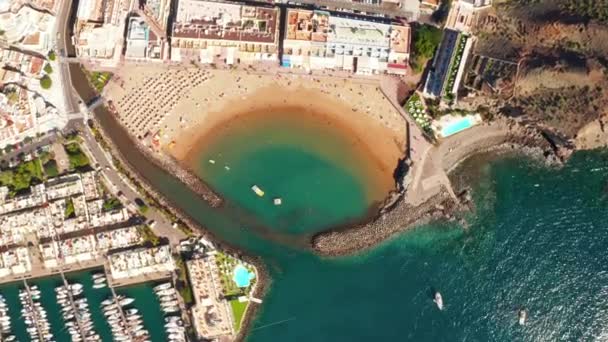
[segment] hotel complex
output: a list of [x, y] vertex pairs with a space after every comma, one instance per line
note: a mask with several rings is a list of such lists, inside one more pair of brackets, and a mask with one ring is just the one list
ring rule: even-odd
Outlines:
[[[411, 33], [409, 25], [384, 18], [371, 20], [345, 13], [339, 15], [333, 12], [290, 8], [286, 9], [285, 25], [281, 24], [279, 8], [271, 5], [252, 5], [233, 2], [198, 0], [179, 0], [175, 2], [175, 15], [172, 23], [168, 24], [168, 1], [158, 1], [145, 4], [142, 9], [127, 9], [127, 4], [120, 0], [113, 1], [107, 11], [103, 12], [98, 0], [84, 0], [79, 5], [75, 39], [78, 57], [102, 59], [114, 65], [120, 62], [121, 44], [123, 32], [126, 25], [124, 58], [133, 60], [190, 61], [206, 64], [233, 64], [261, 62], [275, 63], [288, 68], [300, 68], [306, 71], [328, 69], [342, 70], [364, 75], [381, 73], [406, 74], [408, 65]], [[119, 23], [116, 14], [121, 12], [128, 16], [124, 23]], [[165, 37], [167, 24], [170, 37]], [[166, 43], [170, 38], [170, 48]]]
[[387, 72], [397, 74], [406, 74], [409, 57], [410, 27], [404, 25], [390, 24], [333, 16], [329, 12], [289, 9], [287, 13], [286, 32], [283, 44], [284, 53], [282, 57], [281, 64], [286, 67], [302, 68], [306, 70], [329, 69], [336, 69], [349, 71], [360, 74], [367, 74]]
[[278, 60], [278, 8], [264, 7], [196, 0], [180, 0], [177, 4], [176, 18], [171, 31], [172, 39], [172, 60], [176, 61], [187, 60], [198, 60], [203, 63], [210, 63], [223, 62], [227, 64], [246, 63], [266, 60], [271, 61]]

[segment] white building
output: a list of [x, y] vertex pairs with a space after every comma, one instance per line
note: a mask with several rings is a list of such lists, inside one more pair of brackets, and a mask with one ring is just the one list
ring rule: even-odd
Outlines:
[[255, 6], [199, 0], [179, 0], [177, 7], [176, 17], [171, 31], [172, 39], [172, 46], [171, 59], [175, 61], [190, 60], [196, 60], [205, 63], [213, 63], [224, 62], [228, 64], [255, 62], [262, 61], [278, 61], [278, 8]]
[[336, 69], [354, 72], [360, 74], [387, 73], [405, 74], [408, 66], [409, 56], [410, 28], [404, 25], [388, 24], [331, 16], [328, 12], [291, 9], [287, 13], [286, 32], [284, 43], [284, 52], [281, 63], [284, 67], [301, 68], [308, 70], [329, 69]]

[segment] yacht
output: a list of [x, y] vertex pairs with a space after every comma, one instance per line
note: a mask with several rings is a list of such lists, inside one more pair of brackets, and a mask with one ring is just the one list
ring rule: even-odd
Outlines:
[[434, 295], [434, 301], [436, 304], [439, 310], [443, 310], [444, 304], [443, 305], [443, 300], [441, 295], [440, 292], [436, 291]]
[[128, 298], [128, 297], [123, 299], [119, 302], [121, 306], [126, 306], [134, 302], [134, 299], [132, 298]]
[[154, 291], [158, 292], [164, 290], [171, 288], [172, 284], [169, 282], [165, 283], [163, 283], [154, 287]]
[[519, 310], [518, 315], [518, 321], [520, 325], [524, 325], [526, 321], [527, 317], [527, 311], [523, 308]]
[[105, 288], [107, 286], [106, 283], [98, 283], [100, 284], [95, 284], [92, 286], [94, 289], [98, 289]]

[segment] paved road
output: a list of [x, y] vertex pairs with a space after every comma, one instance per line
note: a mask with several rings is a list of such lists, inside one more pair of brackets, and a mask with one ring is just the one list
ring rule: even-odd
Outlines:
[[[121, 200], [126, 201], [132, 210], [137, 210], [136, 199], [141, 199], [141, 196], [119, 172], [115, 169], [110, 157], [98, 144], [88, 126], [81, 123], [78, 128], [85, 142], [85, 147], [100, 169], [102, 174], [111, 185], [111, 191], [116, 195], [121, 192]], [[172, 245], [176, 246], [180, 240], [187, 238], [185, 234], [179, 230], [173, 228], [172, 223], [157, 210], [153, 208], [149, 208], [145, 215], [146, 223], [151, 220], [155, 221], [154, 230], [158, 236], [167, 237]]]
[[64, 94], [66, 112], [67, 114], [74, 113], [79, 111], [79, 101], [73, 94], [73, 90], [71, 82], [70, 72], [68, 63], [61, 63], [61, 59], [67, 56], [68, 52], [68, 39], [70, 39], [68, 32], [68, 27], [69, 15], [72, 2], [71, 0], [62, 0], [60, 4], [56, 19], [56, 33], [57, 46], [59, 50], [57, 54], [60, 62], [58, 67]]

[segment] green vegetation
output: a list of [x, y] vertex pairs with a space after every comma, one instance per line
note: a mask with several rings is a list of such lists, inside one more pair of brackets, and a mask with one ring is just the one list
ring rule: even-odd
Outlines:
[[412, 55], [410, 59], [413, 70], [418, 73], [422, 71], [427, 64], [428, 60], [432, 58], [435, 51], [441, 40], [442, 33], [440, 29], [430, 25], [415, 26], [413, 41], [412, 39]]
[[459, 67], [460, 66], [463, 54], [468, 37], [463, 34], [461, 34], [458, 39], [455, 49], [453, 58], [450, 64], [449, 70], [447, 76], [447, 81], [444, 87], [445, 98], [450, 104], [454, 99], [452, 92], [455, 82]]
[[570, 14], [602, 22], [608, 22], [608, 0], [562, 0], [559, 4], [561, 10]]
[[82, 151], [77, 143], [74, 142], [64, 145], [64, 147], [68, 155], [69, 160], [71, 169], [77, 169], [87, 167], [90, 163], [88, 158]]
[[179, 292], [182, 298], [187, 306], [194, 304], [194, 299], [188, 277], [186, 265], [181, 257], [176, 258], [176, 265], [178, 269], [178, 279], [176, 283], [176, 288]]
[[16, 194], [18, 192], [29, 188], [30, 186], [41, 183], [44, 178], [41, 165], [39, 159], [35, 159], [30, 161], [21, 163], [12, 169], [0, 171], [0, 184], [8, 187], [12, 195]]
[[49, 161], [44, 164], [43, 165], [46, 176], [51, 178], [59, 175], [57, 162], [53, 159], [50, 159]]
[[242, 320], [249, 302], [240, 302], [236, 299], [230, 301], [230, 303], [233, 315], [234, 327], [235, 331], [238, 331], [240, 329]]
[[101, 93], [103, 89], [107, 84], [111, 78], [112, 77], [112, 73], [106, 72], [89, 72], [87, 71], [86, 73], [88, 77], [90, 84], [100, 93]]
[[9, 103], [10, 105], [15, 104], [17, 103], [19, 99], [19, 95], [15, 88], [11, 87], [6, 87], [3, 91], [4, 95], [6, 96]]
[[140, 204], [138, 204], [138, 209], [140, 213], [144, 215], [149, 211], [149, 207], [144, 203]]
[[237, 286], [233, 279], [233, 272], [235, 268], [239, 262], [238, 260], [224, 253], [218, 252], [215, 257], [216, 259], [216, 264], [219, 270], [220, 276], [220, 281], [222, 286], [223, 292], [224, 297], [235, 297], [247, 294], [246, 293], [246, 289], [240, 288]]
[[52, 85], [52, 81], [48, 75], [44, 75], [40, 80], [40, 86], [44, 89], [50, 89]]
[[102, 210], [106, 212], [121, 209], [123, 206], [121, 202], [116, 198], [112, 197], [105, 199], [103, 203]]
[[70, 198], [66, 200], [66, 206], [64, 214], [65, 219], [69, 219], [75, 217], [75, 210], [72, 198]]
[[426, 111], [422, 100], [419, 95], [416, 93], [407, 100], [407, 101], [404, 107], [406, 111], [411, 115], [419, 126], [426, 132], [431, 132], [431, 124], [432, 118], [428, 115]]
[[137, 228], [138, 232], [142, 237], [145, 245], [152, 247], [156, 246], [160, 244], [160, 240], [159, 238], [152, 230], [148, 225], [142, 225]]
[[49, 51], [48, 55], [48, 59], [52, 61], [55, 61], [56, 59], [56, 53], [52, 50], [50, 51]]
[[46, 74], [51, 74], [53, 71], [52, 66], [48, 63], [46, 63], [43, 69]]

